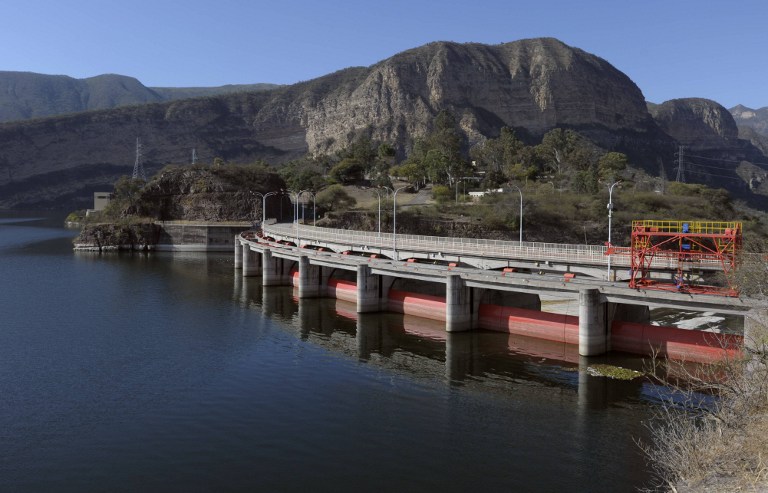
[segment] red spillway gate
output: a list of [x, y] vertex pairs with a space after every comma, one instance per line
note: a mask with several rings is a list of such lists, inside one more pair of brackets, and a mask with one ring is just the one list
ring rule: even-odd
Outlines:
[[[632, 221], [631, 249], [631, 275], [629, 287], [636, 288], [669, 290], [701, 294], [712, 294], [728, 296], [738, 296], [738, 291], [732, 284], [731, 275], [736, 266], [737, 257], [740, 252], [742, 243], [742, 222], [680, 221], [654, 220]], [[703, 266], [710, 270], [714, 267], [721, 269], [727, 282], [727, 287], [710, 286], [696, 283], [693, 279], [696, 273], [701, 272]], [[673, 283], [661, 282], [651, 278], [652, 267], [655, 261], [657, 269], [663, 268], [676, 270]]]

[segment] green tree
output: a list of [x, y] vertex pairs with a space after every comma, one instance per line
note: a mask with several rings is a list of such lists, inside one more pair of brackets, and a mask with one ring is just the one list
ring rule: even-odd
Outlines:
[[285, 182], [287, 187], [292, 190], [319, 190], [326, 186], [326, 181], [323, 177], [319, 166], [313, 161], [309, 159], [302, 159], [290, 162], [283, 167], [278, 172]]
[[348, 210], [356, 205], [356, 200], [347, 193], [341, 185], [333, 184], [328, 187], [317, 194], [316, 199], [317, 206], [323, 210], [334, 211]]
[[337, 183], [346, 184], [359, 180], [363, 177], [364, 170], [364, 166], [357, 158], [344, 158], [343, 160], [331, 168], [329, 172], [329, 178]]
[[105, 208], [104, 215], [108, 217], [117, 218], [124, 217], [130, 215], [135, 215], [139, 213], [139, 205], [141, 196], [144, 186], [143, 180], [136, 179], [126, 176], [122, 176], [115, 184], [112, 198]]
[[407, 161], [401, 165], [393, 168], [391, 171], [393, 176], [405, 178], [408, 182], [415, 186], [424, 181], [426, 177], [424, 166], [418, 162], [414, 161]]
[[513, 130], [505, 126], [501, 130], [498, 138], [488, 139], [474, 147], [470, 152], [470, 156], [483, 168], [490, 172], [502, 172], [515, 164], [520, 163], [520, 153], [525, 146], [515, 135]]
[[556, 176], [587, 170], [594, 159], [594, 152], [591, 145], [577, 133], [571, 130], [557, 128], [545, 133], [541, 143], [536, 148], [537, 153], [544, 163], [545, 170]]
[[627, 168], [628, 160], [625, 154], [617, 152], [608, 152], [599, 158], [598, 163], [598, 174], [600, 179], [612, 182], [617, 180], [621, 171], [625, 170]]

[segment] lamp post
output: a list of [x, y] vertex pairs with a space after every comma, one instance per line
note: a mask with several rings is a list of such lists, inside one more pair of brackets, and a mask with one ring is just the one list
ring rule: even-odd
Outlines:
[[294, 199], [294, 207], [293, 207], [296, 236], [296, 243], [297, 249], [300, 245], [299, 230], [299, 226], [298, 205], [300, 192], [295, 192], [288, 190], [289, 196]]
[[263, 195], [262, 200], [262, 225], [265, 223], [266, 219], [266, 201], [267, 197], [281, 193], [277, 191], [273, 191], [267, 193]]
[[403, 186], [394, 190], [393, 197], [393, 260], [398, 260], [397, 256], [396, 243], [396, 201], [397, 193], [404, 189], [408, 186]]
[[387, 195], [388, 196], [389, 191], [390, 190], [385, 187], [379, 187], [381, 188], [374, 189], [374, 191], [377, 195], [378, 199], [378, 236], [380, 239], [381, 235], [381, 189], [383, 189]]
[[[611, 249], [611, 233], [612, 211], [613, 210], [612, 195], [613, 188], [622, 182], [619, 180], [610, 185], [609, 190], [609, 201], [607, 206], [608, 210], [608, 248]], [[611, 274], [611, 253], [609, 249], [608, 253], [607, 272], [607, 278], [610, 282]]]
[[518, 186], [514, 185], [510, 185], [513, 187], [519, 192], [520, 196], [520, 213], [519, 236], [519, 243], [522, 243], [523, 239], [523, 197], [521, 189]]
[[[259, 196], [262, 200], [263, 202], [264, 198], [264, 194], [260, 192], [257, 192], [251, 191], [251, 194], [257, 196]], [[255, 220], [255, 217], [254, 218]]]
[[[305, 193], [310, 195], [313, 201], [313, 227], [316, 226], [316, 194], [313, 192], [309, 190], [304, 190], [299, 193], [301, 194]], [[302, 220], [303, 218], [303, 207], [302, 209]]]

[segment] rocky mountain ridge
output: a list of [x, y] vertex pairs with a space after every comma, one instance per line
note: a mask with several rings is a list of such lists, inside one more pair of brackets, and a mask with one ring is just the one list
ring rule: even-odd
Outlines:
[[[0, 207], [25, 207], [90, 201], [90, 190], [108, 188], [119, 176], [130, 173], [134, 160], [135, 139], [140, 137], [145, 148], [144, 163], [150, 174], [164, 165], [186, 163], [193, 147], [204, 161], [219, 157], [236, 164], [262, 159], [274, 165], [307, 154], [332, 153], [345, 147], [360, 134], [395, 145], [398, 159], [406, 157], [414, 138], [427, 134], [437, 113], [445, 108], [456, 115], [469, 145], [497, 136], [502, 126], [512, 127], [523, 138], [534, 142], [553, 127], [573, 128], [605, 149], [629, 153], [632, 163], [656, 175], [661, 164], [668, 176], [673, 176], [673, 156], [680, 139], [699, 143], [715, 153], [723, 149], [739, 159], [749, 159], [758, 149], [735, 136], [733, 118], [716, 103], [703, 100], [682, 100], [658, 107], [661, 124], [655, 121], [640, 90], [627, 76], [602, 59], [549, 37], [494, 45], [436, 42], [398, 54], [369, 67], [350, 68], [312, 80], [263, 92], [247, 92], [81, 113], [74, 115], [0, 125]], [[734, 187], [746, 192], [744, 181]]]
[[278, 86], [270, 84], [229, 85], [209, 88], [201, 87], [179, 88], [147, 87], [133, 77], [114, 74], [106, 74], [82, 79], [78, 79], [62, 75], [50, 75], [27, 72], [0, 71], [0, 122], [5, 122], [61, 115], [94, 110], [109, 109], [123, 106], [165, 101], [235, 92], [271, 89]]

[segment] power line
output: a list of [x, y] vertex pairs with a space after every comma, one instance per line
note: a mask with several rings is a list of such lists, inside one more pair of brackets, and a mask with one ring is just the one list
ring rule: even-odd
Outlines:
[[689, 157], [708, 160], [712, 161], [725, 162], [735, 163], [748, 162], [754, 164], [764, 165], [768, 166], [768, 162], [762, 162], [743, 160], [733, 160], [718, 158], [713, 158], [704, 156], [694, 155], [689, 155]]

